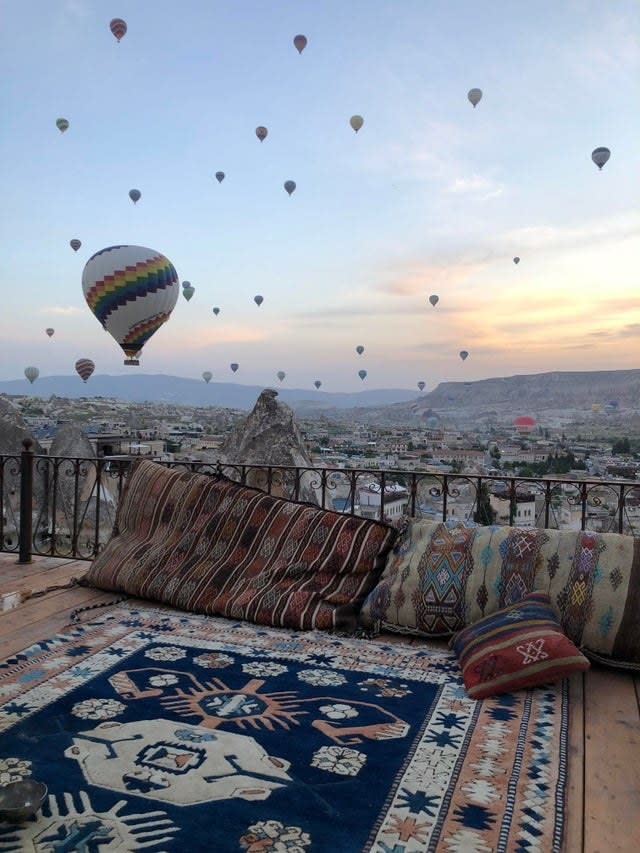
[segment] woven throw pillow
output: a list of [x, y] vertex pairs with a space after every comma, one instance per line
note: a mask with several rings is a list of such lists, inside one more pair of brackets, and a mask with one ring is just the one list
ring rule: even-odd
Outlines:
[[132, 466], [118, 509], [113, 536], [93, 562], [86, 579], [89, 585], [161, 602], [195, 613], [214, 614], [268, 625], [301, 629], [355, 628], [358, 609], [379, 576], [396, 533], [389, 525], [271, 496], [222, 477], [201, 475], [143, 460]]
[[589, 662], [563, 632], [547, 594], [542, 592], [532, 592], [514, 604], [502, 609], [462, 630], [453, 637], [450, 643], [458, 658], [462, 671], [465, 686], [470, 697], [478, 699], [523, 688], [551, 682], [576, 671], [589, 669]]

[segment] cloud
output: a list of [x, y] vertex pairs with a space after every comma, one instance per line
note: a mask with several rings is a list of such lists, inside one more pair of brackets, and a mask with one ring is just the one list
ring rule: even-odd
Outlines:
[[588, 222], [579, 226], [527, 226], [505, 232], [500, 239], [518, 246], [520, 250], [559, 250], [636, 237], [640, 236], [640, 214], [634, 212], [603, 222]]
[[482, 201], [501, 196], [504, 192], [504, 185], [496, 183], [484, 176], [474, 174], [469, 177], [457, 177], [447, 186], [446, 191], [453, 194], [460, 194], [469, 195]]
[[76, 306], [55, 306], [51, 307], [45, 307], [40, 309], [41, 313], [59, 315], [67, 316], [78, 315], [85, 313], [86, 309]]

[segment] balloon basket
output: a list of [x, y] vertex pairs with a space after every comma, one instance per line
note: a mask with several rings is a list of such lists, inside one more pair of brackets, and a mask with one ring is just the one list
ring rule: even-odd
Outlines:
[[126, 358], [124, 361], [124, 365], [131, 366], [139, 366], [140, 362], [137, 358]]

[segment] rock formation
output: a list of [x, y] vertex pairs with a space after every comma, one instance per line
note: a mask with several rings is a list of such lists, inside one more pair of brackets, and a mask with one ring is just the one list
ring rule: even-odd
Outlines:
[[[33, 442], [31, 448], [34, 454], [42, 454], [42, 448], [33, 438], [18, 408], [8, 399], [0, 396], [0, 458], [2, 469], [2, 491], [0, 498], [3, 520], [4, 546], [15, 547], [19, 522], [20, 490], [20, 455], [23, 449], [23, 441], [28, 438]], [[34, 531], [35, 529], [35, 520], [41, 513], [44, 494], [44, 486], [41, 472], [37, 463], [34, 467], [33, 483], [34, 499]]]
[[[225, 464], [296, 466], [300, 468], [312, 468], [312, 462], [306, 450], [291, 408], [277, 399], [278, 393], [275, 389], [266, 388], [261, 392], [251, 413], [231, 431], [220, 449], [220, 460]], [[276, 470], [272, 472], [272, 493], [285, 497], [295, 497], [295, 476], [293, 472], [289, 473]], [[319, 504], [317, 489], [320, 477], [312, 471], [301, 472], [298, 499]], [[256, 469], [247, 472], [247, 484], [259, 488], [266, 489], [268, 485], [266, 471]], [[230, 472], [231, 476], [236, 480], [236, 472]]]

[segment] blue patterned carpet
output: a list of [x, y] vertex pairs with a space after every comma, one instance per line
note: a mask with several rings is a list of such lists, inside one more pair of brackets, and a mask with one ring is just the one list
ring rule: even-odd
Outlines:
[[560, 849], [566, 761], [566, 691], [562, 684], [476, 702], [466, 697], [454, 656], [425, 646], [388, 645], [377, 641], [344, 639], [318, 632], [294, 633], [142, 606], [132, 610], [124, 604], [103, 612], [97, 619], [35, 645], [0, 665], [0, 784], [29, 776], [47, 783], [50, 795], [40, 816], [22, 825], [0, 824], [0, 851], [204, 851], [244, 853], [329, 853], [437, 851], [551, 851]]

